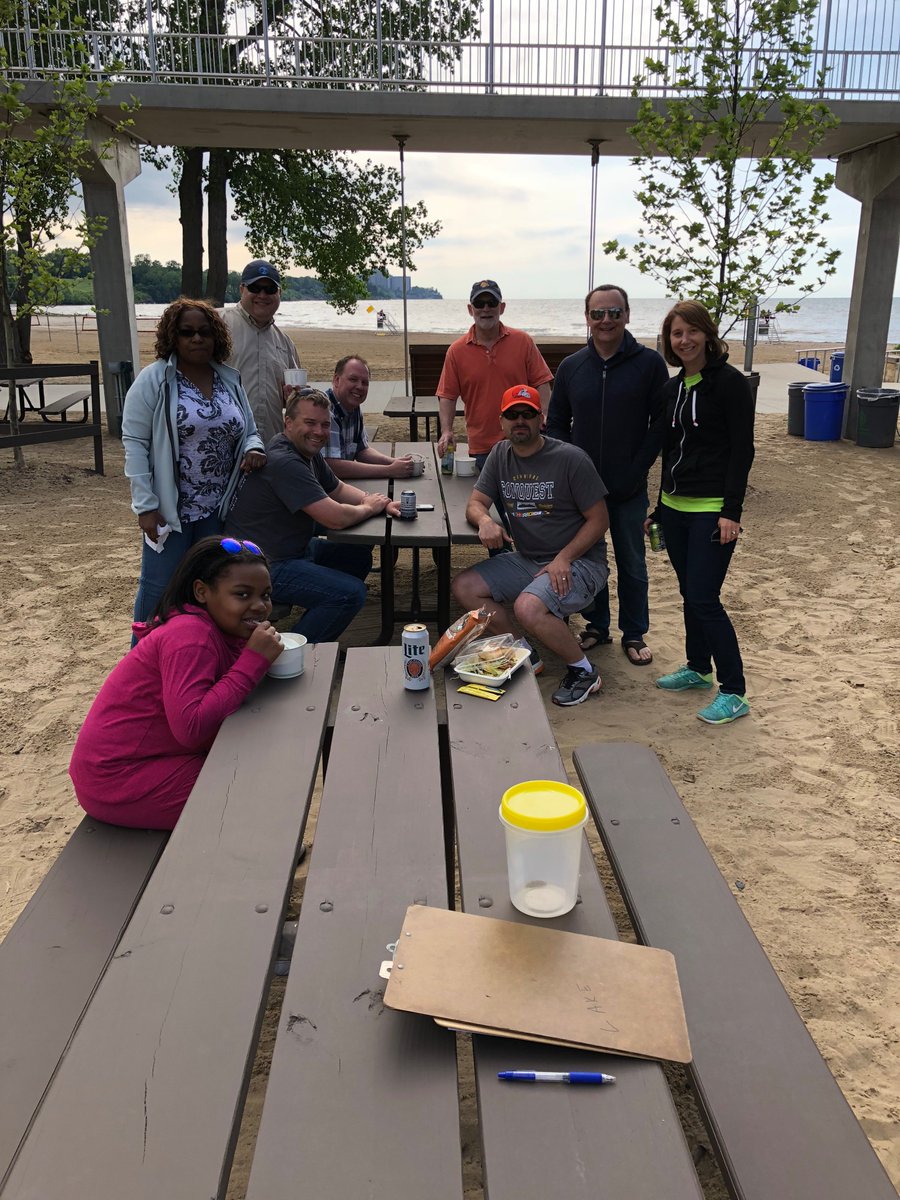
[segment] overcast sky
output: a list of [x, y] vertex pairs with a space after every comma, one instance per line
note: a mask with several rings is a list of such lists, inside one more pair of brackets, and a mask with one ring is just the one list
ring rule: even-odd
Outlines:
[[[506, 294], [523, 298], [567, 298], [581, 296], [587, 283], [590, 186], [590, 158], [415, 153], [406, 151], [406, 201], [424, 201], [431, 217], [443, 222], [440, 236], [415, 255], [417, 284], [437, 287], [446, 298], [466, 297], [473, 278], [488, 276], [498, 279]], [[163, 261], [182, 259], [177, 200], [166, 189], [167, 178], [146, 165], [141, 176], [125, 188], [132, 257], [141, 252]], [[601, 158], [599, 166], [598, 244], [609, 237], [627, 239], [638, 234], [641, 213], [634, 196], [639, 177], [627, 158]], [[829, 205], [830, 220], [824, 230], [831, 246], [842, 250], [837, 274], [820, 294], [824, 296], [850, 295], [860, 207], [858, 202], [834, 190]], [[616, 278], [636, 297], [665, 296], [663, 286], [600, 254], [596, 258], [595, 279]], [[243, 226], [229, 222], [229, 267], [239, 269], [251, 258], [243, 244]], [[371, 153], [360, 157], [397, 164], [397, 155]], [[825, 173], [830, 164], [820, 163], [816, 169]]]

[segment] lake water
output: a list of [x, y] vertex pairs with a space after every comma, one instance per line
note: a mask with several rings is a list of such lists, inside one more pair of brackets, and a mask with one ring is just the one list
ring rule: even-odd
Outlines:
[[[836, 345], [842, 345], [846, 339], [850, 298], [812, 298], [803, 300], [799, 313], [779, 316], [772, 324], [770, 339]], [[285, 326], [326, 330], [375, 330], [376, 312], [380, 307], [402, 328], [402, 302], [398, 300], [361, 302], [353, 313], [339, 313], [322, 301], [284, 301], [279, 311], [279, 322]], [[508, 299], [504, 321], [542, 339], [582, 337], [585, 333], [581, 298], [548, 300], [518, 299]], [[408, 300], [408, 319], [410, 332], [450, 334], [460, 333], [469, 323], [465, 301], [461, 299]], [[661, 298], [643, 299], [632, 297], [630, 330], [638, 337], [654, 337], [672, 302]], [[888, 339], [889, 344], [900, 344], [900, 296], [893, 299]], [[165, 305], [136, 305], [136, 314], [143, 317], [159, 317]], [[68, 306], [50, 311], [70, 316], [91, 310], [76, 306]], [[742, 324], [732, 331], [732, 338], [740, 340]]]

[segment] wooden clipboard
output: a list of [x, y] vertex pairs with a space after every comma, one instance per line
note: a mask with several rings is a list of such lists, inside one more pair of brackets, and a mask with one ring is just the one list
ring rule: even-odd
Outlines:
[[431, 1016], [440, 1024], [456, 1029], [684, 1063], [692, 1058], [674, 956], [664, 950], [418, 905], [407, 909], [384, 996], [386, 1007]]

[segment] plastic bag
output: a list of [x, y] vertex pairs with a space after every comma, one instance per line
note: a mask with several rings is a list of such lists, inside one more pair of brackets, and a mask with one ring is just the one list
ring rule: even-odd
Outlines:
[[491, 614], [484, 608], [471, 610], [462, 616], [447, 629], [437, 642], [431, 652], [429, 662], [431, 671], [438, 666], [446, 666], [463, 647], [484, 632], [490, 622]]
[[469, 642], [463, 653], [458, 654], [454, 661], [454, 669], [489, 676], [498, 676], [506, 674], [522, 660], [522, 651], [530, 655], [530, 647], [524, 639], [516, 640], [512, 634], [503, 634]]

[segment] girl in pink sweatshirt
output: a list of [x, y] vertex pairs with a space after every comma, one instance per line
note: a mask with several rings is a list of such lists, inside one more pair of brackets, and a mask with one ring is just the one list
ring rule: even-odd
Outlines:
[[173, 829], [224, 719], [239, 707], [283, 649], [279, 636], [267, 619], [271, 611], [271, 585], [267, 560], [254, 543], [213, 536], [198, 542], [181, 562], [149, 621], [132, 626], [138, 643], [109, 675], [90, 709], [76, 741], [69, 770], [79, 803], [89, 815], [112, 824], [139, 828]]

